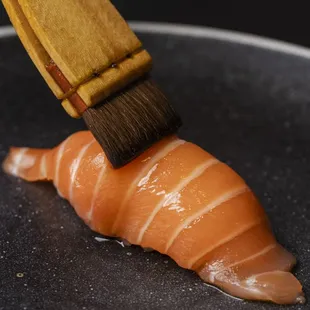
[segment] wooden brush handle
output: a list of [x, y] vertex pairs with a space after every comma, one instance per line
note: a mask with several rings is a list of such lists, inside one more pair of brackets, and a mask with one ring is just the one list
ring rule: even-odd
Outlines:
[[[33, 61], [56, 96], [63, 101], [63, 105], [69, 114], [74, 117], [78, 117], [81, 112], [72, 101], [72, 96], [77, 96], [85, 103], [85, 107], [91, 107], [146, 73], [151, 69], [151, 57], [142, 47], [141, 43], [109, 0], [3, 0], [4, 5], [21, 40]], [[51, 72], [51, 66], [59, 71], [56, 75]], [[64, 79], [66, 83], [65, 88], [63, 83]]]

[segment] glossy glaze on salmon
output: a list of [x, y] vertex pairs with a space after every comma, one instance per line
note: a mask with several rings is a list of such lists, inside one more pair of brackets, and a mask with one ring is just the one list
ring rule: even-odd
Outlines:
[[295, 263], [294, 257], [278, 244], [274, 237], [263, 209], [252, 192], [241, 177], [230, 168], [199, 147], [174, 136], [165, 139], [155, 145], [127, 166], [117, 170], [112, 169], [100, 147], [90, 132], [84, 131], [72, 135], [52, 150], [20, 148], [12, 148], [3, 166], [6, 172], [29, 181], [48, 180], [53, 182], [59, 194], [70, 202], [80, 217], [95, 231], [108, 236], [120, 237], [143, 247], [153, 249], [168, 255], [182, 267], [196, 271], [203, 280], [218, 287], [235, 296], [247, 299], [264, 300], [284, 304], [304, 302], [301, 283], [289, 272]]

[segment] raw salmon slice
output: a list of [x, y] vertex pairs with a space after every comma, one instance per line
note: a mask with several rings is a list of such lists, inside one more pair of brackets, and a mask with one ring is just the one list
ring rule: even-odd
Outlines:
[[59, 194], [70, 202], [78, 214], [94, 231], [110, 236], [123, 238], [134, 244], [153, 249], [168, 255], [182, 267], [196, 271], [203, 280], [219, 287], [232, 295], [246, 299], [270, 301], [280, 304], [303, 303], [305, 300], [300, 282], [290, 272], [295, 263], [295, 258], [276, 241], [264, 211], [253, 193], [241, 177], [230, 168], [196, 145], [180, 139], [176, 136], [171, 136], [159, 142], [125, 167], [114, 171], [101, 148], [89, 131], [82, 131], [74, 134], [53, 149], [12, 148], [3, 165], [4, 170], [9, 174], [31, 181], [52, 181], [57, 189]]

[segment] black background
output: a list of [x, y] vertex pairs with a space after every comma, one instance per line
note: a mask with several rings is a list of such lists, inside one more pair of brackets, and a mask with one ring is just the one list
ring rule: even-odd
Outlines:
[[[286, 5], [281, 1], [272, 1], [272, 4], [261, 1], [247, 1], [249, 2], [235, 1], [181, 0], [114, 0], [113, 2], [121, 12], [126, 19], [135, 20], [161, 21], [190, 24], [205, 25], [220, 28], [231, 29], [260, 35], [278, 39], [310, 47], [310, 28], [309, 11], [303, 1], [288, 1]], [[2, 4], [0, 4], [0, 25], [5, 25], [10, 23], [3, 9]]]

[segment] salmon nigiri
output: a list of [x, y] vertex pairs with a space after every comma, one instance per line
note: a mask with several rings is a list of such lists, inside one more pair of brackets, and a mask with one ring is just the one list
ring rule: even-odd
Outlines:
[[91, 229], [107, 236], [118, 237], [145, 248], [151, 248], [169, 256], [181, 267], [196, 271], [203, 280], [222, 289], [232, 295], [246, 299], [270, 301], [281, 304], [301, 303], [305, 301], [300, 283], [290, 272], [295, 263], [295, 258], [277, 242], [272, 232], [264, 211], [255, 196], [241, 177], [230, 168], [196, 145], [182, 140], [175, 136], [168, 137], [156, 144], [135, 160], [121, 169], [113, 170], [101, 148], [89, 131], [81, 131], [72, 135], [55, 148], [46, 149], [12, 148], [3, 165], [5, 171], [9, 174], [20, 177], [28, 181], [52, 181], [57, 189], [59, 194], [70, 202], [77, 213]]

